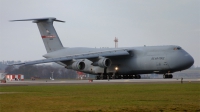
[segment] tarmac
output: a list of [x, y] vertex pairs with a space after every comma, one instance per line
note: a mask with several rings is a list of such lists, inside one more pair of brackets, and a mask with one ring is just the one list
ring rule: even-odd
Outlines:
[[[44, 79], [30, 80], [26, 79], [28, 80], [20, 81], [6, 81], [6, 83], [0, 83], [0, 86], [20, 86], [37, 85], [61, 85], [78, 84], [125, 84], [130, 83], [135, 84], [156, 83], [160, 84], [161, 83], [181, 83], [181, 79], [118, 79], [102, 80], [76, 80], [60, 79], [51, 80], [49, 79]], [[200, 83], [200, 79], [183, 79], [182, 83]]]

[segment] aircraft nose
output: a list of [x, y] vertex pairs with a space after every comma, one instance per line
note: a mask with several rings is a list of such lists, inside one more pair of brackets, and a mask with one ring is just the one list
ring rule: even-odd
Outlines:
[[194, 64], [194, 60], [192, 56], [188, 54], [185, 54], [182, 58], [182, 62], [181, 63], [184, 67], [185, 69], [189, 68]]
[[187, 60], [186, 63], [190, 68], [194, 63], [194, 60], [192, 56], [190, 55], [189, 55]]
[[178, 70], [178, 71], [181, 70], [187, 69], [191, 67], [194, 63], [194, 60], [192, 56], [186, 52], [179, 52], [175, 53], [171, 55], [169, 55], [169, 60], [168, 62], [170, 63], [168, 63], [171, 69]]

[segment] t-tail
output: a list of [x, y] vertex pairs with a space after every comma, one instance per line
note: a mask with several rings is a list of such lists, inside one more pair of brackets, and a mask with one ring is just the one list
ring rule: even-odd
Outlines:
[[14, 20], [10, 20], [13, 21], [33, 21], [33, 23], [36, 23], [39, 29], [41, 36], [41, 37], [43, 40], [45, 47], [47, 51], [47, 53], [50, 52], [58, 50], [63, 48], [63, 46], [59, 38], [53, 25], [54, 20], [55, 21], [60, 22], [65, 22], [63, 21], [55, 19], [57, 18], [50, 17], [48, 18], [44, 18], [30, 19]]

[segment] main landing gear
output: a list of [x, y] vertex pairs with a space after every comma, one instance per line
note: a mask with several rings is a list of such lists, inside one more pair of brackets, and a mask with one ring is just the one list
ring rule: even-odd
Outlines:
[[141, 76], [139, 75], [133, 75], [135, 76], [134, 79], [141, 79]]
[[169, 78], [167, 79], [172, 78], [173, 78], [173, 75], [171, 73], [167, 73], [163, 75], [163, 78], [165, 79]]
[[105, 74], [101, 74], [96, 77], [97, 80], [110, 79], [141, 79], [141, 76], [139, 75], [117, 75], [115, 74], [111, 75]]

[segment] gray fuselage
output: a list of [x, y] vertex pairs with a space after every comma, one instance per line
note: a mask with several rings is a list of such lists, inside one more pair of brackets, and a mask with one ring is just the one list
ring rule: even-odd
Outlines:
[[[192, 66], [194, 62], [194, 60], [191, 55], [181, 48], [181, 47], [173, 45], [168, 45], [170, 46], [149, 46], [139, 47], [119, 48], [86, 48], [82, 47], [72, 48], [66, 48], [52, 52], [48, 53], [43, 56], [46, 58], [51, 58], [62, 57], [72, 55], [88, 53], [110, 50], [125, 49], [129, 52], [129, 55], [121, 56], [105, 57], [109, 58], [112, 62], [111, 66], [107, 68], [107, 73], [124, 74], [122, 75], [129, 74], [139, 74], [158, 73], [156, 74], [171, 73], [183, 70], [188, 68]], [[86, 59], [86, 64], [89, 66], [85, 68], [87, 69], [82, 71], [83, 72], [93, 74], [99, 74], [105, 71], [100, 67], [95, 67], [91, 65], [92, 61]], [[58, 62], [60, 64], [67, 67], [67, 63], [63, 62], [62, 63]], [[114, 68], [118, 68], [117, 70]]]

